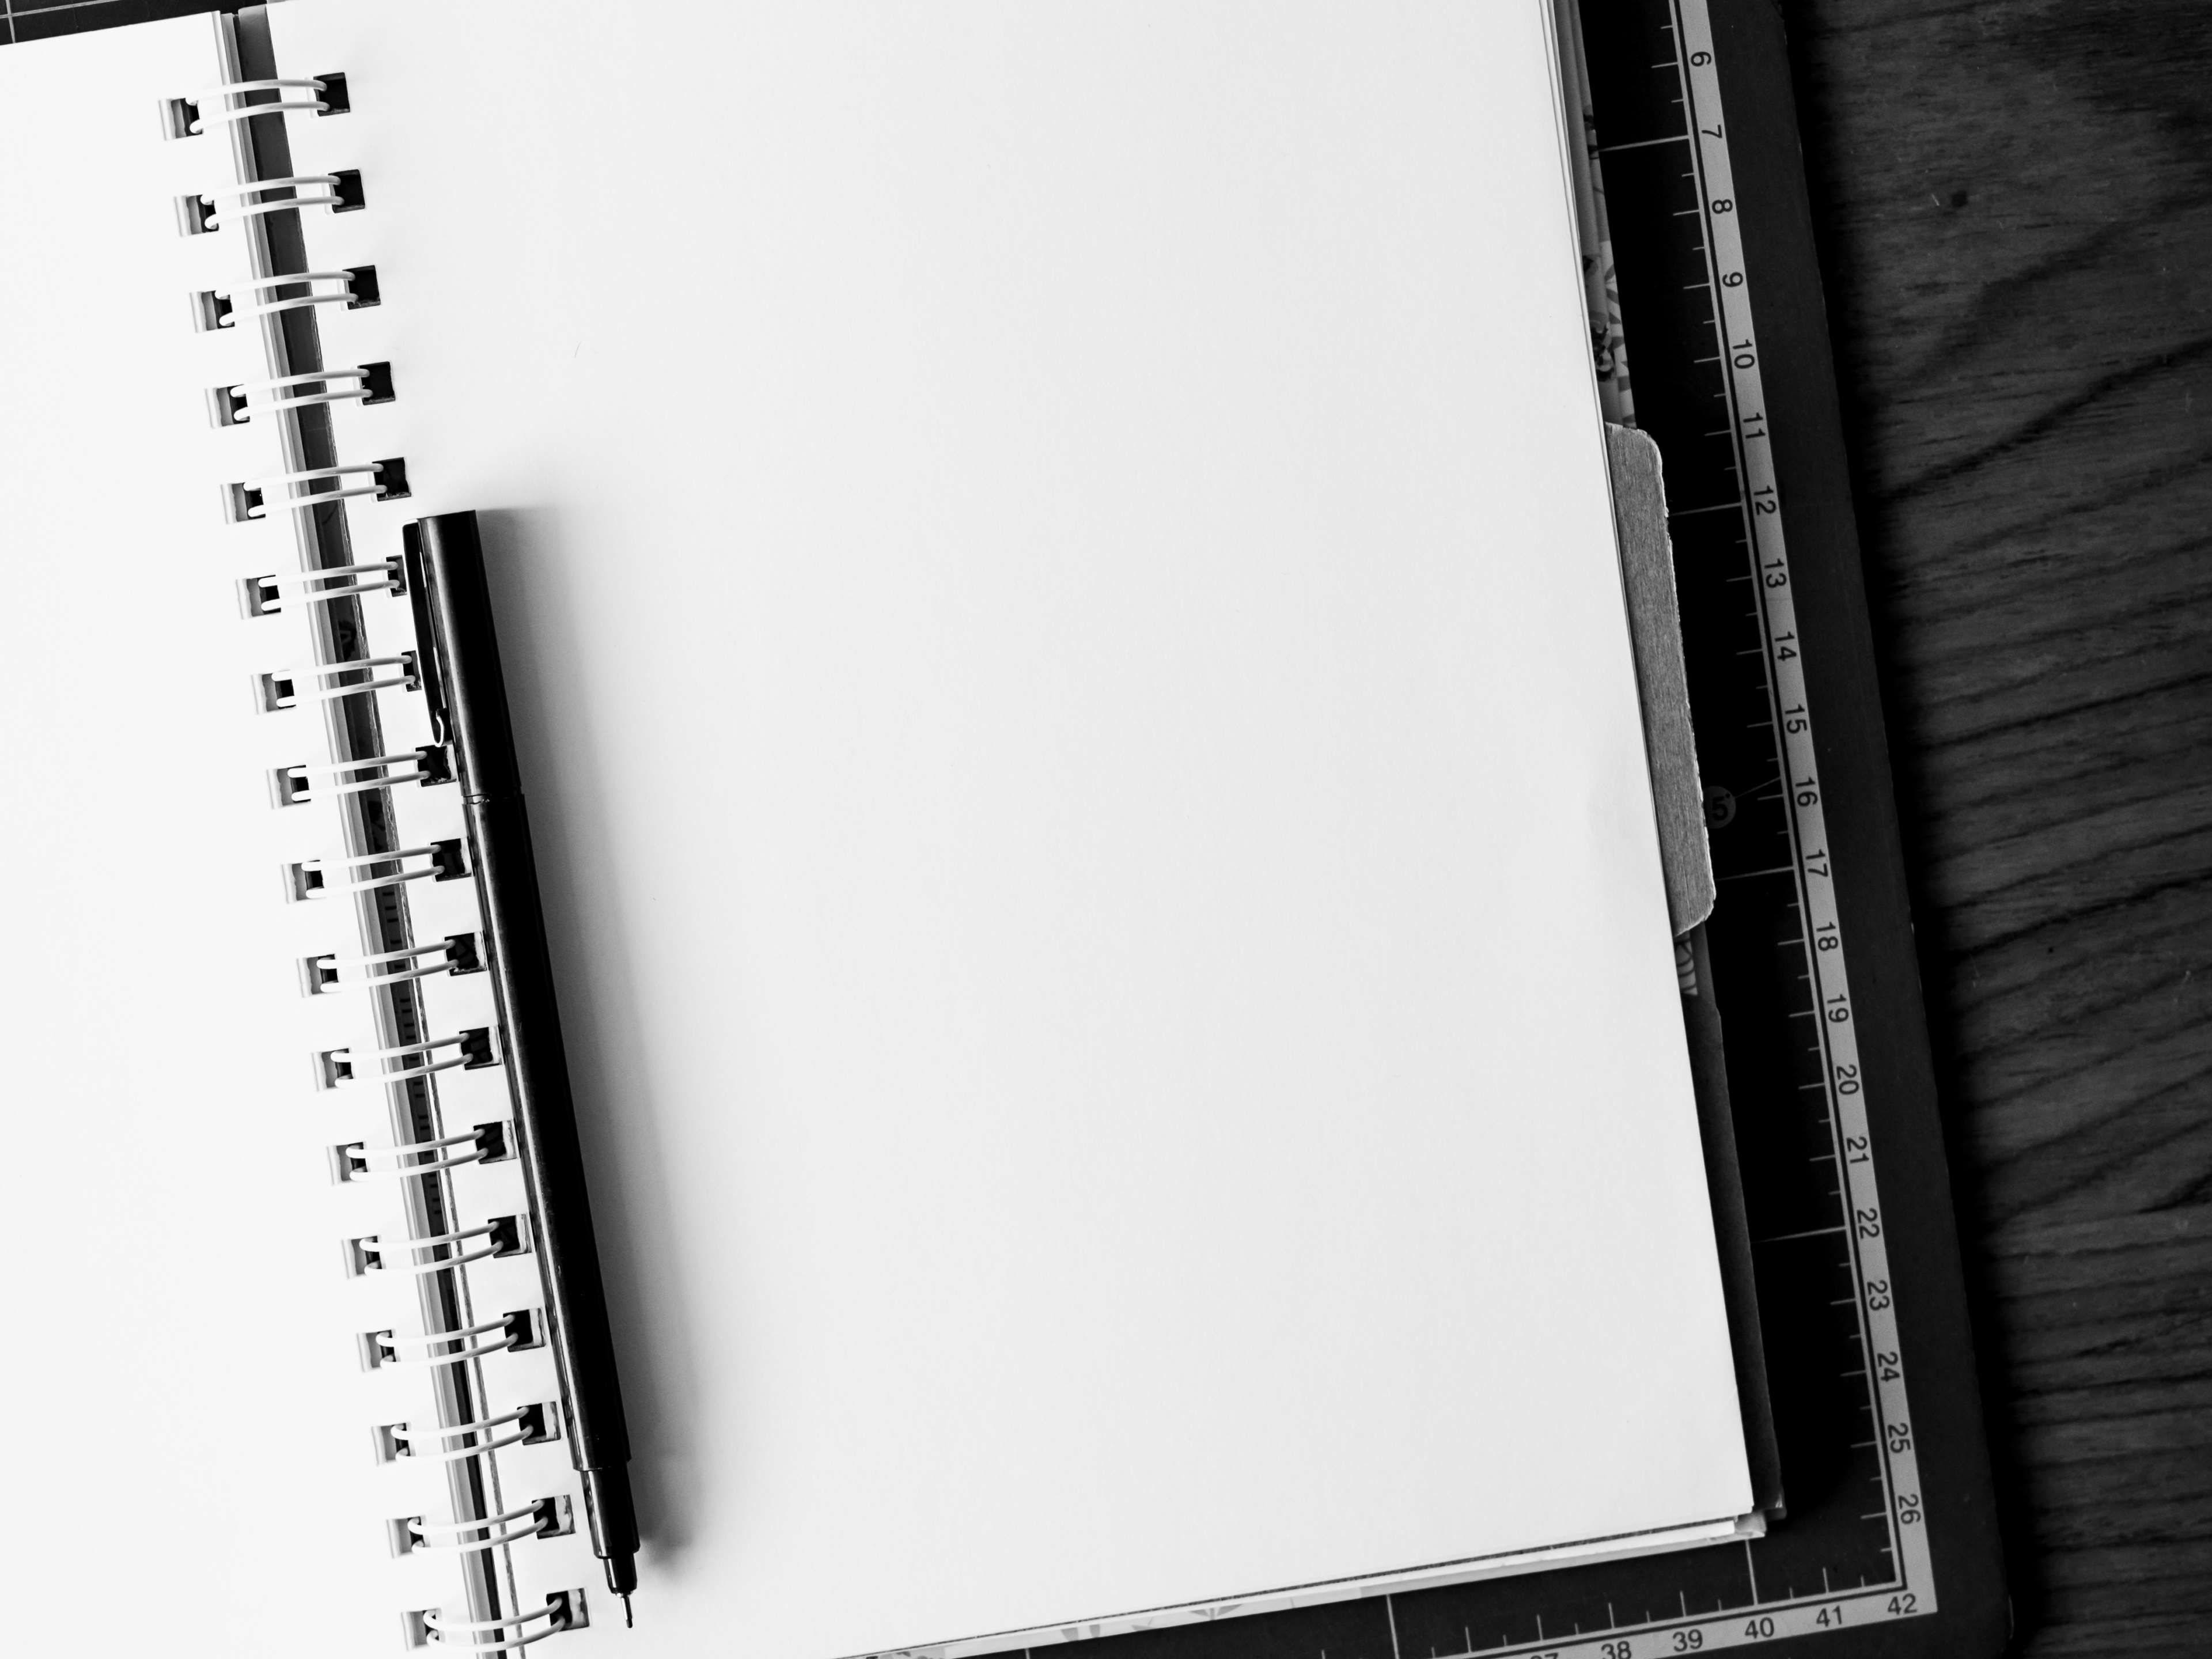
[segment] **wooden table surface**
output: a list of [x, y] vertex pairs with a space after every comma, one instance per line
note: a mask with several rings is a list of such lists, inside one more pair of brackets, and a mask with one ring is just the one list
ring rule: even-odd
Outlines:
[[1853, 461], [1929, 999], [2014, 1577], [2025, 1654], [2212, 1654], [2212, 3], [2188, 0], [1784, 0]]

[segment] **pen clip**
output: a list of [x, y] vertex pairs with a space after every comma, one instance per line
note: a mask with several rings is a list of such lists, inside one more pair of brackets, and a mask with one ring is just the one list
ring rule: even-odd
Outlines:
[[452, 741], [443, 644], [427, 586], [419, 520], [403, 526], [403, 563], [416, 637], [416, 659], [415, 666], [435, 742], [441, 746]]

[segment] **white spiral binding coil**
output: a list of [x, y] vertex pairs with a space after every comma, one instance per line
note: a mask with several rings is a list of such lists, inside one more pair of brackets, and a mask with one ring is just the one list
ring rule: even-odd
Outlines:
[[336, 185], [340, 175], [332, 174], [292, 175], [212, 187], [200, 192], [200, 199], [211, 204], [225, 198], [234, 198], [243, 200], [248, 197], [281, 189], [297, 189], [314, 185]]
[[[550, 1601], [544, 1608], [502, 1619], [468, 1621], [446, 1620], [439, 1609], [427, 1609], [417, 1614], [427, 1639], [433, 1644], [461, 1645], [481, 1656], [522, 1647], [569, 1629], [573, 1616], [567, 1596]], [[521, 1629], [528, 1633], [514, 1638], [499, 1638], [495, 1632]], [[545, 1629], [527, 1632], [527, 1627], [542, 1620], [549, 1621]], [[452, 1643], [449, 1632], [467, 1638], [457, 1644]]]
[[[291, 175], [248, 184], [223, 186], [200, 192], [197, 200], [216, 209], [204, 219], [206, 229], [217, 232], [233, 221], [300, 209], [320, 206], [336, 209], [343, 205], [338, 189], [341, 180], [337, 174]], [[268, 191], [289, 190], [295, 194], [275, 199], [256, 199]], [[235, 197], [235, 204], [226, 209], [216, 205], [221, 199]], [[322, 193], [311, 195], [303, 192], [319, 186]]]
[[315, 860], [319, 863], [330, 863], [351, 867], [398, 861], [418, 856], [438, 856], [447, 843], [432, 843], [422, 846], [349, 856], [336, 860]]
[[[355, 1050], [347, 1047], [321, 1052], [319, 1067], [325, 1088], [359, 1085], [401, 1083], [457, 1067], [482, 1066], [489, 1064], [490, 1046], [489, 1028], [476, 1028], [456, 1034], [379, 1049]], [[355, 1060], [380, 1061], [421, 1060], [423, 1063], [363, 1073], [352, 1070]], [[453, 1058], [433, 1062], [428, 1057], [440, 1048], [459, 1045], [464, 1051]]]
[[[483, 1128], [469, 1134], [371, 1148], [362, 1143], [350, 1143], [333, 1149], [333, 1166], [340, 1170], [339, 1180], [348, 1182], [371, 1176], [410, 1177], [439, 1172], [489, 1160], [495, 1155], [486, 1145]], [[411, 1156], [463, 1145], [471, 1145], [470, 1152], [422, 1163], [380, 1167], [368, 1162], [373, 1158]]]
[[[285, 804], [293, 805], [383, 789], [410, 783], [428, 784], [447, 781], [443, 775], [427, 772], [390, 774], [342, 783], [330, 783], [313, 789], [312, 793], [295, 795]], [[307, 769], [295, 767], [282, 769], [285, 773], [303, 773]]]
[[[333, 565], [291, 573], [274, 573], [240, 579], [235, 586], [241, 614], [249, 618], [283, 613], [288, 602], [311, 605], [375, 593], [396, 594], [404, 591], [404, 576], [398, 560]], [[232, 501], [228, 510], [234, 523], [250, 516], [247, 485], [234, 484], [228, 488]], [[341, 580], [349, 582], [343, 587], [308, 586]], [[306, 504], [337, 497], [307, 498]]]
[[[295, 764], [273, 769], [269, 775], [275, 803], [280, 809], [410, 784], [428, 786], [452, 781], [452, 774], [440, 757], [441, 751], [431, 745], [407, 753], [333, 765]], [[385, 681], [325, 694], [334, 696], [352, 690], [366, 690], [406, 683]], [[374, 775], [337, 781], [343, 774], [372, 771]], [[393, 772], [390, 767], [413, 763], [414, 771]]]
[[[215, 390], [237, 405], [230, 415], [230, 424], [248, 423], [256, 414], [273, 415], [286, 410], [349, 401], [367, 401], [373, 394], [367, 368], [353, 367], [330, 368], [232, 385]], [[297, 395], [273, 395], [264, 401], [255, 402], [251, 395], [256, 392], [284, 394], [293, 387], [312, 385], [325, 387], [325, 391]], [[333, 389], [330, 383], [350, 380], [356, 384]]]
[[[417, 958], [416, 965], [388, 973], [366, 974], [359, 980], [327, 981], [321, 988], [322, 993], [338, 988], [368, 989], [453, 974], [457, 966], [450, 957], [423, 965], [419, 963], [419, 952], [443, 948], [442, 943], [432, 946], [411, 947], [406, 951], [391, 953], [395, 957], [405, 956]], [[336, 959], [325, 957], [302, 959], [310, 969], [331, 963]]]
[[[388, 790], [395, 783], [445, 783], [445, 779], [433, 772], [385, 772], [384, 775], [368, 779], [354, 779], [351, 783], [327, 783], [309, 796], [303, 796], [306, 801], [320, 801], [327, 796], [343, 794], [368, 794], [368, 790]], [[308, 772], [305, 765], [288, 765], [284, 772]], [[354, 686], [351, 690], [374, 690], [374, 686]], [[378, 761], [378, 765], [389, 765], [389, 761]], [[389, 686], [397, 681], [382, 681]]]
[[[210, 301], [219, 300], [229, 305], [228, 314], [202, 322], [202, 327], [226, 328], [235, 326], [240, 319], [262, 317], [320, 305], [337, 303], [351, 307], [356, 301], [352, 270], [302, 272], [246, 281], [231, 291], [216, 290], [204, 297]], [[342, 285], [337, 292], [319, 291], [275, 300], [262, 300], [240, 306], [232, 297], [233, 293], [268, 294], [283, 288], [313, 285], [332, 282]]]
[[454, 1462], [494, 1453], [509, 1447], [532, 1443], [535, 1437], [526, 1429], [507, 1435], [496, 1437], [476, 1445], [454, 1448], [442, 1448], [435, 1451], [409, 1452], [410, 1456], [424, 1462]]
[[[331, 502], [358, 497], [382, 498], [387, 488], [375, 477], [383, 471], [386, 463], [380, 461], [307, 469], [245, 480], [230, 487], [234, 492], [258, 493], [282, 484], [289, 493], [274, 505], [292, 511], [308, 510]], [[358, 473], [370, 475], [370, 483], [313, 493], [290, 494], [295, 485], [337, 481]], [[230, 514], [234, 520], [265, 519], [273, 507], [264, 500], [241, 503]], [[340, 597], [335, 592], [307, 596], [311, 599]], [[385, 562], [395, 570], [397, 562]], [[325, 567], [333, 570], [354, 567]], [[319, 573], [308, 572], [301, 574], [310, 576]]]
[[[454, 940], [447, 939], [376, 953], [347, 956], [327, 953], [307, 959], [325, 964], [333, 970], [351, 968], [368, 969], [395, 962], [417, 960], [423, 956], [435, 952], [450, 952]], [[380, 982], [372, 978], [368, 983]]]
[[440, 1332], [398, 1334], [389, 1332], [378, 1333], [378, 1341], [387, 1350], [396, 1351], [399, 1346], [431, 1346], [451, 1342], [466, 1342], [471, 1339], [495, 1331], [507, 1332], [509, 1322], [504, 1318]]
[[[514, 1315], [505, 1318], [444, 1332], [400, 1335], [390, 1331], [372, 1332], [367, 1340], [380, 1354], [374, 1362], [377, 1365], [432, 1366], [460, 1364], [520, 1346], [521, 1338], [514, 1328]], [[401, 1346], [431, 1346], [457, 1340], [466, 1345], [453, 1352], [407, 1355], [397, 1352]], [[472, 1343], [468, 1340], [495, 1331], [504, 1333], [496, 1342]]]
[[370, 1236], [354, 1241], [355, 1249], [377, 1261], [368, 1271], [419, 1275], [434, 1273], [505, 1254], [519, 1254], [519, 1224], [514, 1218], [430, 1237], [406, 1239], [404, 1247], [414, 1252], [447, 1248], [482, 1237], [492, 1241], [485, 1248], [431, 1260], [386, 1267], [381, 1261], [385, 1250], [378, 1236]]
[[[285, 866], [288, 891], [295, 901], [309, 901], [368, 891], [420, 879], [451, 879], [466, 872], [459, 865], [459, 842], [446, 842], [426, 846], [337, 859], [311, 859]], [[380, 865], [400, 863], [407, 859], [428, 856], [434, 860], [429, 866], [335, 884], [326, 882], [324, 872], [327, 867], [353, 870]]]
[[[528, 1505], [475, 1521], [428, 1523], [418, 1517], [409, 1517], [402, 1523], [413, 1540], [411, 1548], [470, 1553], [489, 1549], [546, 1534], [556, 1519], [549, 1500], [538, 1500]], [[480, 1539], [466, 1539], [460, 1535], [471, 1532], [486, 1532], [489, 1535]], [[511, 1523], [526, 1519], [532, 1524], [516, 1528]]]
[[200, 107], [200, 116], [185, 129], [191, 136], [204, 133], [214, 125], [294, 111], [320, 114], [331, 106], [319, 97], [304, 100], [281, 99], [276, 101], [250, 105], [225, 103], [212, 112], [205, 107], [211, 100], [240, 98], [258, 92], [325, 91], [326, 83], [319, 79], [268, 78], [226, 83], [196, 93], [191, 100]]
[[[319, 995], [348, 989], [363, 989], [474, 970], [483, 965], [475, 935], [465, 933], [379, 953], [348, 957], [323, 953], [300, 958], [301, 978], [309, 995]], [[361, 978], [341, 978], [342, 969], [361, 969]], [[388, 972], [374, 971], [399, 963]], [[425, 965], [422, 958], [435, 957]]]
[[[427, 1437], [450, 1439], [486, 1432], [514, 1423], [526, 1423], [544, 1411], [544, 1406], [535, 1404], [515, 1408], [498, 1415], [461, 1425], [439, 1425], [427, 1432]], [[402, 1439], [409, 1438], [411, 1432], [404, 1425], [393, 1425], [393, 1431]], [[410, 1243], [418, 1245], [432, 1242], [425, 1240], [410, 1240]]]
[[[395, 655], [358, 659], [350, 661], [316, 665], [307, 670], [280, 669], [256, 676], [258, 698], [264, 713], [283, 712], [305, 702], [327, 700], [368, 690], [389, 689], [416, 690], [420, 684], [417, 653], [409, 650]], [[340, 675], [397, 666], [404, 671], [399, 676], [367, 683], [301, 691], [297, 688], [303, 678], [333, 679]], [[324, 568], [324, 573], [335, 576], [380, 568], [374, 565]], [[246, 579], [256, 584], [264, 582], [282, 592], [276, 577]], [[301, 769], [347, 769], [343, 764], [336, 768]]]
[[482, 1133], [472, 1133], [371, 1148], [357, 1142], [344, 1148], [356, 1164], [365, 1164], [369, 1159], [382, 1158], [404, 1158], [439, 1152], [450, 1147], [466, 1145], [478, 1148], [477, 1159], [441, 1159], [422, 1164], [402, 1164], [386, 1170], [368, 1169], [365, 1173], [406, 1176], [422, 1170], [452, 1168], [455, 1164], [482, 1159]]
[[552, 1439], [550, 1433], [533, 1431], [533, 1424], [541, 1431], [551, 1419], [546, 1406], [538, 1405], [522, 1407], [470, 1424], [438, 1427], [425, 1432], [424, 1438], [453, 1439], [487, 1432], [513, 1424], [524, 1425], [510, 1435], [498, 1436], [471, 1446], [441, 1448], [434, 1451], [416, 1451], [412, 1445], [413, 1431], [404, 1424], [389, 1425], [385, 1433], [407, 1447], [404, 1455], [427, 1462], [455, 1462], [487, 1454], [508, 1446]]
[[[419, 763], [422, 754], [419, 749], [403, 753], [374, 757], [346, 762], [326, 763], [297, 763], [280, 769], [309, 778], [334, 778], [345, 774]], [[380, 687], [410, 684], [404, 679], [393, 679], [337, 689], [329, 695], [343, 695], [350, 690], [371, 689], [372, 684]]]

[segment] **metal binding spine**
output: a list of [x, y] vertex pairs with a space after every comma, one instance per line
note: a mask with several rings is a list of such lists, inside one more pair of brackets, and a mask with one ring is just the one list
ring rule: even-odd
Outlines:
[[360, 949], [325, 951], [300, 963], [304, 989], [364, 991], [375, 1036], [372, 1043], [317, 1056], [319, 1080], [369, 1085], [386, 1103], [390, 1145], [349, 1142], [331, 1149], [335, 1180], [389, 1179], [404, 1216], [404, 1237], [352, 1240], [352, 1261], [413, 1280], [423, 1327], [418, 1334], [381, 1330], [363, 1340], [366, 1365], [404, 1365], [426, 1376], [438, 1426], [399, 1436], [439, 1447], [453, 1521], [415, 1527], [418, 1543], [445, 1538], [460, 1569], [466, 1613], [450, 1619], [441, 1608], [411, 1615], [410, 1640], [450, 1642], [489, 1656], [584, 1623], [581, 1592], [564, 1592], [541, 1609], [520, 1612], [509, 1550], [549, 1530], [545, 1499], [520, 1510], [500, 1498], [499, 1449], [550, 1437], [543, 1406], [506, 1413], [485, 1404], [484, 1360], [543, 1340], [544, 1314], [508, 1313], [488, 1321], [471, 1307], [470, 1264], [532, 1248], [521, 1218], [472, 1226], [457, 1212], [452, 1171], [511, 1156], [511, 1127], [497, 1121], [456, 1134], [443, 1127], [437, 1074], [496, 1063], [488, 1027], [440, 1036], [427, 1028], [423, 981], [482, 965], [471, 933], [416, 942], [407, 895], [412, 883], [467, 873], [459, 842], [404, 847], [397, 833], [392, 789], [450, 781], [438, 748], [397, 753], [383, 738], [378, 697], [418, 689], [413, 652], [377, 654], [368, 643], [363, 599], [402, 591], [398, 561], [355, 557], [344, 504], [406, 494], [404, 465], [395, 458], [350, 462], [336, 453], [330, 409], [390, 398], [388, 365], [335, 368], [324, 364], [315, 318], [325, 308], [378, 303], [374, 269], [319, 270], [305, 258], [301, 210], [363, 206], [358, 174], [294, 168], [285, 118], [346, 111], [342, 76], [291, 77], [276, 72], [265, 17], [213, 16], [220, 84], [165, 104], [169, 136], [214, 135], [232, 176], [177, 203], [184, 230], [240, 239], [246, 267], [229, 288], [192, 295], [199, 331], [251, 327], [259, 337], [265, 374], [207, 393], [215, 425], [274, 431], [276, 466], [222, 490], [227, 519], [287, 522], [299, 568], [237, 585], [247, 617], [294, 612], [313, 641], [313, 666], [258, 677], [256, 703], [264, 712], [314, 710], [326, 738], [327, 757], [277, 769], [269, 781], [279, 805], [331, 804], [343, 851], [285, 866], [287, 897], [350, 899]]

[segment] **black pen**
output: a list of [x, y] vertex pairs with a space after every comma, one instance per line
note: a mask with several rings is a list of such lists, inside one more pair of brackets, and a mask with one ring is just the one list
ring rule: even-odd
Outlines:
[[554, 981], [476, 516], [469, 512], [430, 516], [404, 527], [404, 561], [416, 627], [419, 672], [436, 738], [447, 745], [465, 805], [489, 969], [495, 991], [546, 1306], [549, 1340], [558, 1368], [573, 1462], [582, 1483], [592, 1548], [604, 1565], [609, 1589], [626, 1603], [636, 1586], [637, 1522], [627, 1473], [629, 1449], [558, 1014]]

